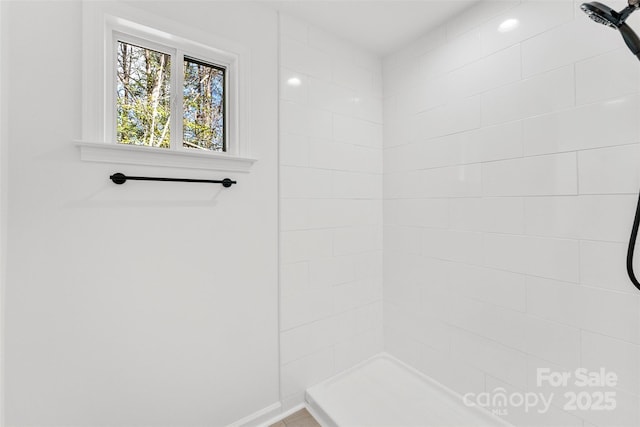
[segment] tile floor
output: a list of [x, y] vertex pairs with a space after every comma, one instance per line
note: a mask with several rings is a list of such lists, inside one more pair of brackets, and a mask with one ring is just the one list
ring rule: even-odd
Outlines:
[[321, 427], [320, 425], [306, 409], [301, 409], [282, 420], [276, 423], [271, 425], [270, 427]]

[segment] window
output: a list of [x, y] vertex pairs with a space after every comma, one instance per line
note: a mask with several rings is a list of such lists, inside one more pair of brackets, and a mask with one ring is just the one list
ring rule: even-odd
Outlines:
[[254, 161], [248, 156], [249, 100], [248, 50], [240, 45], [174, 22], [145, 13], [125, 5], [89, 1], [84, 3], [83, 32], [83, 137], [80, 143], [81, 157], [86, 160], [166, 166], [209, 168], [202, 165], [211, 164], [211, 169], [247, 171]]
[[[116, 68], [116, 143], [166, 148], [179, 144], [184, 148], [222, 152], [226, 151], [225, 131], [225, 75], [226, 67], [182, 55], [178, 59], [171, 49], [160, 51], [127, 42], [123, 36], [116, 38], [117, 63]], [[178, 129], [171, 130], [171, 116], [180, 116], [182, 120], [182, 130], [181, 137]], [[182, 81], [181, 97], [172, 97], [172, 80]], [[172, 66], [175, 61], [179, 61], [174, 69], [182, 71], [181, 79], [172, 79]]]
[[110, 32], [112, 52], [107, 56], [115, 59], [108, 72], [113, 76], [112, 97], [107, 97], [106, 116], [111, 127], [106, 133], [108, 140], [119, 144], [152, 147], [178, 151], [202, 151], [223, 153], [234, 150], [237, 139], [233, 128], [238, 119], [229, 104], [238, 104], [230, 85], [234, 83], [233, 75], [237, 69], [235, 56], [193, 42], [172, 37], [164, 39], [150, 30], [133, 25], [129, 27], [118, 26]]

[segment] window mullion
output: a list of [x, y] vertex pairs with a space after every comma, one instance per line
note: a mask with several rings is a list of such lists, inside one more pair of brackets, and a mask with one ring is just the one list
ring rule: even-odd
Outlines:
[[182, 119], [183, 109], [183, 82], [184, 78], [183, 74], [184, 60], [184, 54], [179, 48], [174, 51], [173, 69], [172, 72], [173, 76], [172, 81], [173, 86], [172, 105], [171, 104], [172, 125], [171, 150], [182, 150], [183, 128], [183, 123]]

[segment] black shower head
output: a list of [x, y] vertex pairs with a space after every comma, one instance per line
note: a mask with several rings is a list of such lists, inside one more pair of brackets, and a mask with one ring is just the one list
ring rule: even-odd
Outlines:
[[621, 11], [617, 12], [604, 4], [597, 2], [593, 2], [583, 3], [580, 7], [587, 15], [591, 19], [596, 22], [615, 29], [619, 30], [626, 44], [635, 56], [636, 55], [640, 60], [640, 40], [633, 30], [625, 23], [626, 19], [636, 10], [640, 7], [640, 0], [628, 0], [628, 6]]
[[597, 2], [591, 2], [587, 3], [583, 3], [580, 7], [587, 15], [591, 19], [595, 22], [617, 29], [620, 24], [620, 16], [616, 11], [601, 3]]

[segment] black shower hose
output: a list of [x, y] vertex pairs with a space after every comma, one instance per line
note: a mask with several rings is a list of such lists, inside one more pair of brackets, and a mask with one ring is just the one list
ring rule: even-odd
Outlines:
[[640, 290], [640, 284], [637, 279], [633, 270], [633, 258], [635, 247], [638, 231], [640, 224], [640, 193], [639, 195], [634, 221], [629, 242], [627, 254], [627, 260], [626, 264], [629, 277], [632, 282], [637, 289]]

